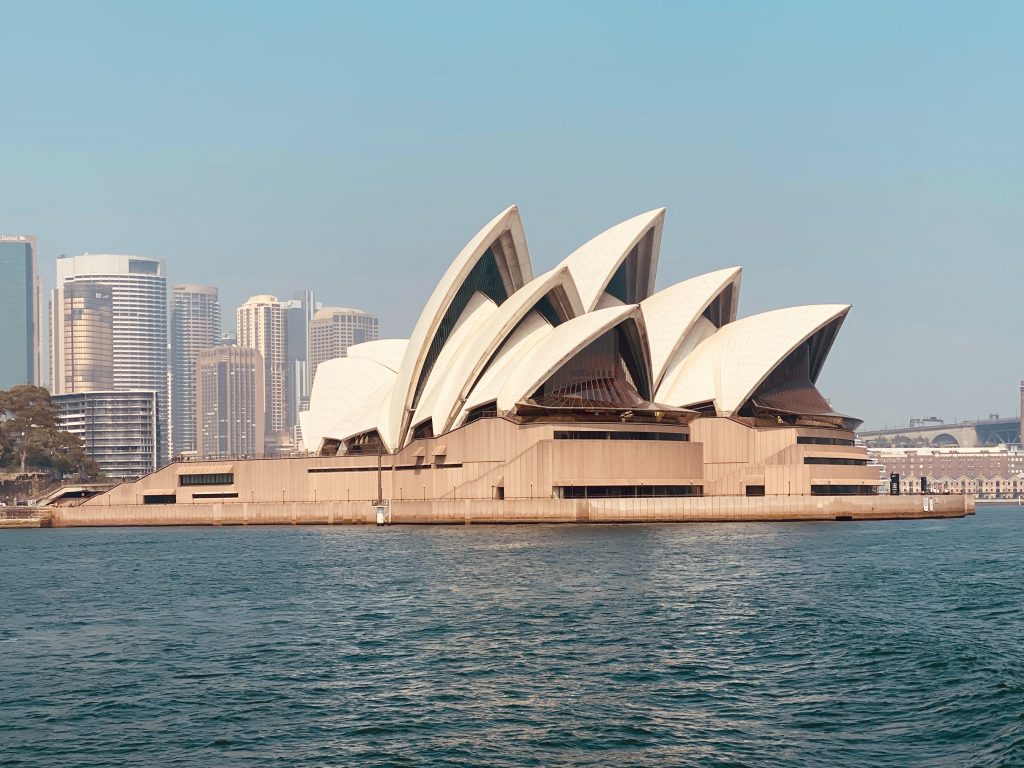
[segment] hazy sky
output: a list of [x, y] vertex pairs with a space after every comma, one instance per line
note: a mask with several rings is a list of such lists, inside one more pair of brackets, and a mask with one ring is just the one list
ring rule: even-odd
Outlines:
[[511, 201], [520, 204], [536, 270], [545, 270], [599, 231], [646, 209], [668, 206], [658, 286], [724, 266], [744, 265], [741, 315], [799, 303], [848, 302], [855, 305], [819, 383], [836, 408], [875, 425], [903, 423], [915, 416], [1015, 415], [1024, 362], [1020, 340], [1024, 258], [1024, 6], [1018, 2], [852, 2], [384, 3], [288, 2], [46, 3], [3, 3], [0, 231], [37, 234], [47, 290], [57, 253], [128, 252], [165, 258], [171, 281], [219, 285], [229, 327], [235, 306], [249, 295], [315, 287], [324, 304], [356, 306], [379, 314], [384, 336], [406, 336], [429, 292], [466, 239]]

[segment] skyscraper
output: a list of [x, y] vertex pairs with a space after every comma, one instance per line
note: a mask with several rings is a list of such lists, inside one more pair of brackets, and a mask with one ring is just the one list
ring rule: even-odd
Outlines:
[[285, 304], [287, 317], [286, 366], [287, 374], [288, 411], [286, 419], [288, 428], [294, 428], [298, 422], [298, 413], [307, 407], [311, 388], [312, 379], [309, 368], [309, 330], [312, 319], [317, 308], [313, 290], [303, 290], [294, 292], [292, 300]]
[[39, 285], [35, 237], [26, 235], [0, 235], [0, 345], [0, 389], [6, 389], [19, 384], [40, 384]]
[[276, 447], [289, 440], [287, 433], [287, 400], [286, 357], [287, 319], [284, 304], [271, 295], [259, 295], [252, 297], [236, 311], [237, 337], [238, 346], [257, 350], [262, 355], [264, 366], [265, 405], [265, 437], [267, 453], [275, 452]]
[[197, 358], [195, 379], [196, 417], [197, 433], [194, 438], [198, 455], [202, 458], [211, 458], [238, 455], [259, 455], [264, 451], [265, 435], [265, 415], [264, 368], [262, 356], [255, 349], [232, 346], [218, 346], [199, 351]]
[[[167, 290], [164, 261], [157, 259], [137, 256], [104, 254], [85, 254], [57, 259], [57, 284], [51, 300], [51, 382], [55, 394], [77, 392], [73, 377], [69, 381], [70, 351], [65, 344], [65, 293], [72, 283], [86, 283], [102, 285], [110, 289], [112, 312], [111, 324], [113, 389], [117, 391], [151, 391], [157, 393], [157, 437], [158, 463], [166, 462], [168, 443], [169, 401], [167, 346]], [[72, 310], [69, 321], [76, 322], [81, 318]]]
[[348, 347], [360, 343], [377, 340], [379, 334], [378, 319], [374, 316], [357, 309], [329, 307], [318, 310], [315, 314], [310, 327], [310, 382], [314, 378], [317, 366], [323, 361], [346, 356]]
[[172, 433], [171, 450], [173, 455], [196, 450], [196, 362], [201, 351], [219, 345], [221, 341], [221, 310], [217, 288], [208, 286], [178, 285], [172, 287], [171, 316], [171, 413]]

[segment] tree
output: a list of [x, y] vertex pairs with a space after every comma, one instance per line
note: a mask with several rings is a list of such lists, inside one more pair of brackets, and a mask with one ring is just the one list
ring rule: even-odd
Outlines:
[[93, 460], [85, 454], [81, 441], [78, 436], [59, 430], [59, 409], [53, 402], [46, 388], [29, 385], [19, 385], [5, 391], [0, 390], [0, 463], [6, 464], [16, 462], [23, 474], [30, 464], [37, 467], [51, 467], [63, 472], [77, 472], [94, 477], [99, 474], [99, 469]]
[[30, 385], [18, 385], [8, 390], [0, 393], [0, 418], [6, 438], [5, 442], [12, 447], [19, 461], [21, 472], [25, 472], [28, 456], [33, 447], [42, 443], [48, 434], [57, 431], [59, 414], [46, 389]]

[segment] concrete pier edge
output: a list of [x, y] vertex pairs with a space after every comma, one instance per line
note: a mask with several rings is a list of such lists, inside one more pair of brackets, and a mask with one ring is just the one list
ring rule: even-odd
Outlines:
[[[800, 522], [956, 518], [975, 513], [973, 496], [877, 496], [833, 497], [806, 496], [764, 497], [629, 498], [578, 500], [544, 499], [391, 501], [390, 521], [392, 525], [603, 523], [734, 522]], [[159, 505], [68, 506], [51, 509], [52, 527], [109, 526], [342, 525], [375, 525], [375, 507], [368, 501], [330, 502], [249, 502]]]

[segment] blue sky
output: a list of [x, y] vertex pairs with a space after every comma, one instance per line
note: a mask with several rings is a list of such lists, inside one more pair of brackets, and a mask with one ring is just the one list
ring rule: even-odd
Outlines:
[[964, 418], [1017, 412], [1017, 386], [1024, 373], [1019, 316], [1024, 282], [1024, 5], [1012, 2], [715, 2], [442, 3], [4, 3], [0, 71], [6, 108], [0, 127], [0, 231], [36, 233], [47, 286], [57, 253], [115, 251], [163, 257], [173, 281], [219, 285], [228, 318], [247, 295], [315, 287], [324, 303], [360, 307], [379, 314], [387, 337], [407, 334], [425, 297], [462, 243], [511, 201], [520, 204], [535, 265], [547, 269], [592, 235], [640, 211], [668, 206], [658, 285], [724, 266], [745, 266], [741, 314], [801, 303], [848, 302], [855, 305], [819, 384], [837, 409], [881, 426], [929, 415]]

